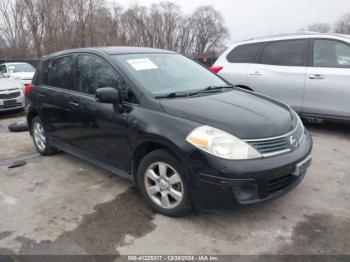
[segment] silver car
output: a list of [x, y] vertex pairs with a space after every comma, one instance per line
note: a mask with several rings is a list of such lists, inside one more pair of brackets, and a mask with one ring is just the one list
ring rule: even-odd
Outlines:
[[257, 92], [264, 94], [288, 104], [305, 118], [344, 121], [350, 121], [350, 36], [331, 34], [307, 33], [297, 33], [257, 38], [235, 43], [222, 54], [211, 69], [233, 84]]
[[2, 74], [0, 72], [0, 112], [5, 111], [15, 110], [24, 108], [24, 98], [23, 89], [24, 85], [19, 81], [6, 77]]

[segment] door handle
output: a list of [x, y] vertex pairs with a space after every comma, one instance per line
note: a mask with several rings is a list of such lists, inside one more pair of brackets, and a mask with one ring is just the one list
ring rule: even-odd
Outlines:
[[79, 106], [79, 103], [75, 101], [70, 102], [68, 103], [70, 106], [75, 108]]
[[262, 73], [261, 72], [256, 70], [256, 71], [250, 73], [250, 75], [262, 75]]
[[40, 93], [36, 96], [39, 96], [37, 97], [41, 99], [45, 98], [45, 95]]
[[310, 74], [309, 79], [318, 80], [325, 79], [325, 76], [320, 74], [314, 74], [316, 75], [311, 75]]

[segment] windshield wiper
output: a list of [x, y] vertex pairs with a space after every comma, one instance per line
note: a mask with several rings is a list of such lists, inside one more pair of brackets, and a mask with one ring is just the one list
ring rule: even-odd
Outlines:
[[236, 87], [232, 85], [229, 85], [225, 86], [209, 86], [201, 90], [193, 92], [173, 92], [168, 94], [156, 96], [155, 98], [171, 98], [186, 97], [193, 96], [199, 94], [207, 93], [218, 92], [221, 90], [226, 89], [232, 89], [236, 88]]
[[204, 93], [208, 92], [217, 91], [225, 89], [233, 89], [236, 87], [232, 85], [228, 85], [226, 86], [209, 86], [201, 90], [197, 91], [197, 93]]
[[192, 93], [184, 92], [173, 92], [168, 94], [155, 96], [155, 98], [170, 98], [185, 97], [192, 95]]
[[207, 93], [222, 92], [222, 90], [227, 89], [234, 89], [237, 87], [232, 85], [228, 85], [226, 86], [209, 86], [201, 90], [191, 93], [190, 95], [204, 94]]

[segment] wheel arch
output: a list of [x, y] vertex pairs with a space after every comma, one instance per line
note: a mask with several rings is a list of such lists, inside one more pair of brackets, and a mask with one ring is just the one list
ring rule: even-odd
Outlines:
[[27, 115], [27, 117], [26, 117], [29, 130], [29, 131], [32, 136], [31, 132], [31, 130], [32, 120], [37, 116], [39, 116], [39, 113], [35, 110], [31, 110]]
[[131, 166], [132, 170], [132, 174], [135, 184], [137, 184], [137, 173], [139, 165], [141, 161], [145, 156], [153, 151], [161, 149], [168, 151], [171, 154], [178, 160], [183, 163], [183, 157], [181, 153], [181, 150], [174, 144], [170, 141], [165, 140], [167, 139], [161, 138], [150, 138], [152, 139], [148, 139], [141, 141], [134, 146], [132, 152], [132, 162]]

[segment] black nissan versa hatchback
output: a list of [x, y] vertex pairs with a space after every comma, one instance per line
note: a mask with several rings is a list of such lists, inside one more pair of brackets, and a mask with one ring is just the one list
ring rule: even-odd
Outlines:
[[127, 47], [107, 47], [78, 49], [59, 52], [46, 57], [41, 61], [32, 83], [25, 90], [27, 119], [36, 148], [42, 155], [49, 155], [61, 150], [90, 162], [111, 172], [131, 180], [139, 189], [143, 197], [152, 208], [160, 213], [171, 216], [182, 215], [194, 209], [226, 209], [241, 205], [256, 203], [277, 197], [289, 191], [302, 180], [311, 161], [312, 140], [297, 114], [289, 107], [273, 99], [232, 86], [212, 72], [183, 56], [173, 52], [155, 49]]

